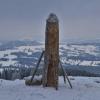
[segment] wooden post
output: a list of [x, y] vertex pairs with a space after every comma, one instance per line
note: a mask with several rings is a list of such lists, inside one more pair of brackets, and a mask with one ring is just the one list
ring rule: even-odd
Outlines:
[[62, 65], [61, 60], [60, 62], [60, 58], [59, 57], [59, 62], [61, 67], [64, 74], [64, 81], [65, 79], [65, 75], [66, 77], [71, 88], [72, 88], [72, 84], [71, 83], [65, 70]]
[[35, 69], [33, 74], [31, 78], [31, 82], [32, 82], [37, 71], [40, 63], [42, 59], [44, 52], [45, 51], [42, 51], [41, 55], [38, 61]]
[[44, 65], [43, 80], [43, 84], [44, 88], [45, 86], [56, 87], [54, 88], [58, 89], [58, 74], [59, 58], [59, 22], [57, 16], [54, 14], [50, 14], [46, 22], [46, 26], [45, 37], [45, 46], [44, 61]]

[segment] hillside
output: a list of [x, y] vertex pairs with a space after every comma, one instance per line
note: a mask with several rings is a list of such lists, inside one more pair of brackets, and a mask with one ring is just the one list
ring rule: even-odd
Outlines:
[[96, 78], [92, 77], [91, 78], [87, 77], [70, 77], [71, 82], [73, 86], [73, 89], [70, 89], [69, 84], [64, 85], [62, 77], [60, 77], [59, 85], [59, 89], [57, 92], [55, 89], [51, 88], [44, 88], [41, 86], [30, 86], [30, 87], [25, 85], [24, 80], [18, 80], [12, 81], [0, 80], [0, 100], [100, 100], [100, 78]]
[[[69, 75], [73, 75], [95, 76], [100, 76], [100, 44], [98, 43], [91, 44], [89, 43], [71, 44], [61, 43], [59, 47], [60, 54], [61, 60], [61, 61], [63, 65], [66, 69]], [[0, 69], [9, 68], [13, 69], [20, 68], [34, 68], [36, 65], [39, 57], [42, 51], [43, 49], [44, 51], [44, 44], [41, 43], [36, 41], [12, 41], [3, 43], [2, 44], [0, 47]], [[41, 69], [43, 65], [43, 61], [40, 66]]]

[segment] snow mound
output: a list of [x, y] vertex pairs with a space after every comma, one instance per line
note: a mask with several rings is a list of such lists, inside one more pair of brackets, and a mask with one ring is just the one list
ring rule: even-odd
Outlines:
[[4, 80], [0, 80], [0, 100], [68, 100], [66, 99], [71, 100], [100, 100], [100, 77], [96, 78], [92, 77], [69, 77], [73, 86], [73, 89], [70, 89], [69, 84], [64, 84], [63, 79], [61, 76], [59, 79], [59, 90], [57, 91], [53, 88], [44, 88], [41, 86], [27, 86], [25, 85], [25, 81], [23, 80], [8, 81]]

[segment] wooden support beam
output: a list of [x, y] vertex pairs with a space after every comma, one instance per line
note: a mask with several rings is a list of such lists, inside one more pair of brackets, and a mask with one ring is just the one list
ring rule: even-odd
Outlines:
[[63, 67], [61, 62], [59, 58], [59, 62], [62, 69], [66, 77], [71, 88], [72, 88], [72, 84], [71, 83], [65, 70]]
[[[61, 67], [61, 69], [63, 76], [64, 82], [66, 85], [66, 77], [64, 72], [59, 62], [59, 67]], [[59, 61], [60, 63], [60, 60]]]
[[31, 83], [32, 81], [33, 80], [36, 73], [38, 69], [40, 63], [42, 59], [44, 52], [43, 50], [38, 61], [35, 69], [33, 74], [31, 78]]

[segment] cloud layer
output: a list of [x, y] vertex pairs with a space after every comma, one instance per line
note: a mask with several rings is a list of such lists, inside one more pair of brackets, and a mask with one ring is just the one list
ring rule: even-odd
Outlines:
[[60, 22], [60, 38], [63, 39], [71, 39], [75, 38], [88, 39], [92, 39], [99, 38], [100, 36], [100, 27], [99, 29], [100, 23], [100, 8], [99, 3], [100, 5], [100, 0], [0, 0], [0, 40], [14, 40], [29, 37], [27, 38], [32, 38], [33, 36], [33, 39], [44, 40], [45, 26], [46, 17], [47, 18], [49, 13], [53, 12], [57, 14], [58, 17]]

